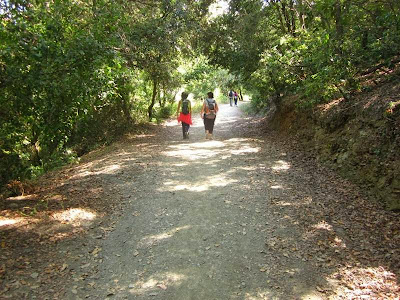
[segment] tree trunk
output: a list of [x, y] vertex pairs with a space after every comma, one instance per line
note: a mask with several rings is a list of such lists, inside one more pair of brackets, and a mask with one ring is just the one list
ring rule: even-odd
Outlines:
[[276, 5], [274, 5], [276, 8], [278, 14], [278, 18], [280, 23], [281, 29], [283, 33], [286, 33], [285, 26], [283, 20], [282, 14], [279, 6], [276, 2], [272, 2]]
[[123, 98], [121, 104], [123, 113], [125, 118], [128, 123], [133, 123], [133, 120], [131, 115], [130, 106], [128, 100], [127, 100]]
[[289, 18], [289, 14], [286, 7], [286, 3], [287, 2], [283, 1], [281, 3], [282, 16], [283, 15], [285, 20], [287, 32], [290, 33], [291, 31], [291, 23]]
[[290, 0], [289, 7], [290, 8], [291, 24], [290, 32], [292, 36], [295, 36], [296, 32], [296, 22], [295, 13], [294, 4], [293, 0]]
[[340, 0], [336, 0], [335, 7], [335, 19], [336, 33], [336, 37], [338, 41], [340, 41], [342, 40], [344, 31], [342, 17], [342, 9], [341, 2]]
[[152, 100], [150, 106], [148, 107], [148, 111], [149, 121], [151, 122], [153, 114], [153, 107], [154, 107], [157, 95], [157, 82], [155, 78], [153, 81], [153, 85]]
[[157, 99], [160, 107], [164, 107], [161, 96], [161, 89], [162, 88], [158, 87], [157, 92]]
[[41, 159], [40, 158], [40, 153], [39, 148], [40, 150], [39, 141], [39, 137], [37, 133], [37, 130], [35, 130], [36, 126], [33, 126], [32, 128], [32, 132], [31, 151], [31, 161], [34, 166], [39, 166], [40, 164]]
[[298, 0], [298, 4], [296, 10], [297, 15], [300, 23], [300, 27], [303, 31], [304, 30], [306, 29], [305, 22], [305, 18], [304, 9], [303, 0]]
[[362, 37], [361, 44], [362, 49], [366, 51], [368, 47], [368, 32], [366, 29], [363, 33]]
[[281, 106], [281, 94], [279, 85], [277, 84], [275, 80], [272, 72], [269, 73], [271, 79], [271, 83], [275, 91], [275, 97], [273, 99], [274, 103], [276, 106], [277, 110], [280, 110]]

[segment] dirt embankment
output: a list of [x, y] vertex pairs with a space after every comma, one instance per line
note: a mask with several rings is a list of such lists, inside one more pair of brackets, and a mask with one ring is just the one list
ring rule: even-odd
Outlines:
[[389, 210], [400, 210], [400, 159], [399, 155], [400, 143], [400, 92], [399, 69], [389, 76], [385, 73], [371, 77], [366, 76], [363, 80], [364, 92], [354, 95], [348, 99], [338, 99], [318, 107], [311, 113], [306, 114], [297, 110], [296, 105], [297, 98], [286, 99], [281, 108], [273, 117], [269, 127], [294, 136], [305, 147], [306, 151], [312, 151], [319, 160], [346, 178], [363, 187], [371, 199], [381, 202]]

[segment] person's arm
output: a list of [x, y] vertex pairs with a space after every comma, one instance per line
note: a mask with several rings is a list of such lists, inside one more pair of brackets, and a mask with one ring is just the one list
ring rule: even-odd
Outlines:
[[203, 117], [204, 119], [205, 106], [205, 102], [203, 102], [203, 104], [200, 114], [202, 119]]
[[178, 103], [178, 105], [176, 115], [177, 119], [179, 116], [180, 109], [181, 103], [181, 99]]
[[191, 100], [190, 102], [189, 100], [189, 113], [192, 114]]
[[217, 102], [215, 102], [215, 112], [217, 113], [219, 109]]

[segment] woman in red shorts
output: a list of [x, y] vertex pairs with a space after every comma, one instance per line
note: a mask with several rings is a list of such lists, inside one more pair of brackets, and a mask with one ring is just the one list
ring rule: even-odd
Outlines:
[[189, 139], [189, 131], [190, 125], [192, 125], [191, 115], [192, 111], [191, 104], [190, 100], [186, 99], [188, 98], [188, 94], [186, 92], [182, 92], [181, 97], [181, 99], [178, 104], [177, 113], [177, 118], [178, 122], [182, 122], [182, 125], [183, 139]]

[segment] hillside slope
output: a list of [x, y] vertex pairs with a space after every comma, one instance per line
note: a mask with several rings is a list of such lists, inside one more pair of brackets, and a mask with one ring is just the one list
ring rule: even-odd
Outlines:
[[394, 70], [385, 70], [379, 69], [362, 77], [363, 92], [352, 95], [347, 99], [342, 98], [318, 107], [311, 112], [305, 113], [296, 109], [296, 97], [286, 98], [279, 110], [275, 112], [268, 122], [268, 127], [286, 134], [293, 136], [304, 146], [307, 151], [313, 151], [320, 161], [324, 162], [343, 176], [364, 187], [366, 192], [374, 199], [382, 203], [387, 209], [396, 210], [400, 209], [400, 80], [400, 72], [398, 67]]

